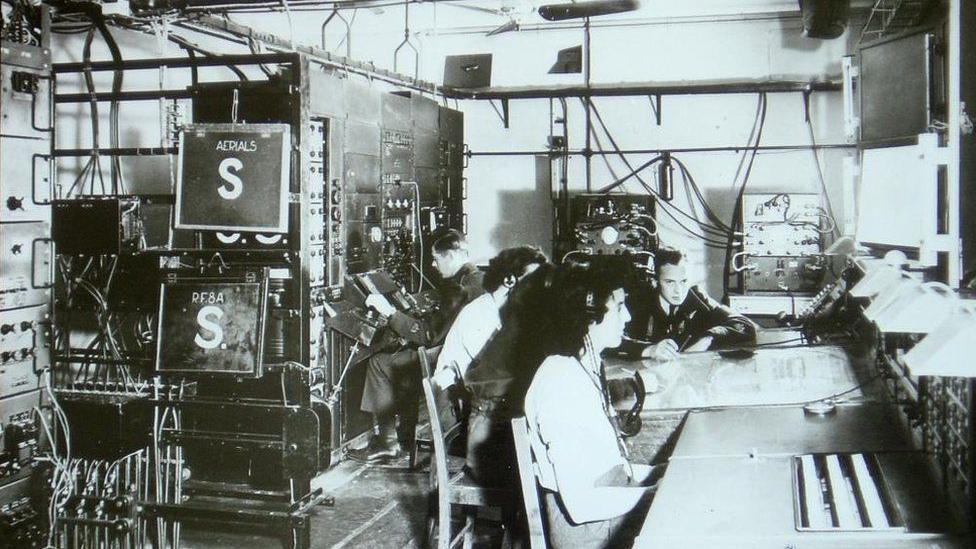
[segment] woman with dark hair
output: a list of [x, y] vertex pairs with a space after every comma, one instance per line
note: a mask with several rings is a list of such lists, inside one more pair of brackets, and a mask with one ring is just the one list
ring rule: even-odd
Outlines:
[[552, 353], [540, 365], [525, 395], [524, 406], [539, 484], [544, 488], [543, 504], [547, 518], [549, 540], [552, 547], [603, 547], [627, 545], [624, 518], [633, 511], [644, 510], [652, 466], [630, 463], [607, 392], [601, 352], [619, 346], [630, 315], [625, 304], [624, 281], [611, 272], [581, 267], [567, 267], [550, 291], [556, 297], [548, 314], [552, 320], [550, 333]]
[[458, 314], [446, 336], [442, 350], [439, 355], [433, 375], [434, 382], [441, 387], [447, 387], [463, 379], [474, 360], [501, 325], [500, 310], [519, 281], [548, 260], [538, 248], [531, 246], [519, 246], [503, 250], [490, 260], [483, 279], [485, 293], [467, 304]]
[[484, 346], [464, 377], [464, 384], [470, 395], [470, 411], [466, 460], [468, 474], [478, 483], [489, 486], [516, 486], [514, 447], [511, 438], [510, 420], [521, 414], [523, 398], [536, 369], [550, 352], [551, 317], [548, 312], [551, 308], [551, 288], [560, 268], [546, 262], [518, 281], [499, 312], [501, 327]]

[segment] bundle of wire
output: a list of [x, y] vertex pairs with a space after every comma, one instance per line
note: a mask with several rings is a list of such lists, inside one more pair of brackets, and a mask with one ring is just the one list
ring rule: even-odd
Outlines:
[[[90, 258], [78, 274], [72, 272], [72, 258], [61, 257], [59, 261], [59, 269], [66, 293], [66, 305], [69, 310], [77, 305], [77, 294], [81, 291], [91, 298], [96, 310], [97, 331], [84, 349], [84, 360], [76, 371], [69, 373], [69, 388], [109, 390], [141, 394], [146, 392], [149, 383], [139, 374], [133, 376], [128, 364], [132, 357], [123, 335], [118, 328], [117, 312], [112, 311], [106, 297], [111, 289], [117, 268], [118, 258], [99, 258], [97, 264], [95, 258]], [[153, 338], [153, 327], [151, 315], [137, 313], [133, 325], [133, 341], [143, 351]], [[57, 333], [59, 339], [54, 346], [65, 356], [73, 356], [75, 350], [69, 346], [70, 334]], [[100, 289], [93, 280], [106, 280]], [[93, 363], [95, 371], [91, 374]]]
[[[690, 213], [667, 199], [643, 178], [640, 173], [665, 159], [665, 155], [658, 155], [635, 168], [625, 153], [621, 150], [606, 124], [596, 103], [592, 99], [584, 102], [584, 107], [591, 109], [599, 126], [609, 141], [615, 156], [619, 157], [629, 171], [625, 176], [618, 177], [606, 154], [601, 154], [607, 168], [614, 180], [596, 192], [601, 193], [609, 193], [615, 189], [622, 186], [632, 178], [638, 182], [645, 192], [654, 196], [661, 212], [665, 213], [677, 226], [685, 232], [703, 241], [707, 246], [717, 248], [724, 247], [726, 238], [733, 236], [732, 229], [717, 216], [704, 198], [703, 194], [684, 162], [672, 154], [667, 156], [677, 164], [689, 197], [695, 200], [689, 200]], [[606, 152], [595, 128], [590, 129], [598, 150], [602, 153]], [[699, 219], [695, 201], [705, 214], [706, 219]]]
[[[40, 421], [45, 434], [50, 445], [50, 456], [39, 461], [49, 460], [53, 468], [51, 480], [52, 493], [48, 508], [48, 546], [54, 547], [53, 541], [57, 525], [58, 511], [76, 491], [76, 481], [80, 460], [72, 461], [70, 425], [64, 412], [59, 403], [52, 386], [52, 372], [49, 368], [42, 371], [41, 375], [44, 379], [44, 385], [50, 400], [52, 412], [52, 424], [49, 425], [44, 412], [36, 406], [33, 409], [36, 416]], [[64, 452], [62, 453], [57, 434], [63, 434]]]

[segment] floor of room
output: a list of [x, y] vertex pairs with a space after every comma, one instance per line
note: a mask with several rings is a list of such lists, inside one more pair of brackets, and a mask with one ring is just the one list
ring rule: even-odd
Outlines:
[[[317, 506], [311, 518], [311, 540], [313, 549], [335, 549], [365, 547], [379, 549], [426, 548], [426, 527], [428, 511], [428, 460], [425, 456], [415, 469], [410, 469], [406, 458], [381, 466], [368, 466], [348, 460], [341, 462], [316, 480], [314, 485], [322, 487], [325, 493], [334, 497], [334, 506]], [[181, 549], [207, 549], [226, 548], [249, 549], [272, 549], [281, 543], [267, 532], [248, 532], [197, 525], [186, 525], [182, 530]], [[628, 441], [632, 459], [648, 462], [660, 461], [681, 420], [681, 414], [643, 418], [644, 427], [639, 434]], [[500, 530], [497, 523], [478, 522], [476, 547], [496, 547], [500, 545]], [[453, 462], [450, 467], [461, 466]]]
[[[424, 547], [427, 506], [428, 481], [425, 464], [413, 470], [409, 469], [406, 458], [385, 466], [368, 466], [351, 461], [344, 461], [318, 479], [325, 493], [334, 497], [334, 506], [321, 505], [315, 508], [311, 523], [312, 547], [340, 549], [344, 547], [407, 548]], [[264, 549], [275, 547], [276, 539], [265, 533], [249, 533], [189, 524], [182, 532], [181, 546], [185, 549], [235, 548], [246, 549]]]

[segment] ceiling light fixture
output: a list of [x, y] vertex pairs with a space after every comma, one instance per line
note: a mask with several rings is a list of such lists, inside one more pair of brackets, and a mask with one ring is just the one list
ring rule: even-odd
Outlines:
[[636, 0], [589, 0], [580, 2], [543, 5], [539, 7], [538, 12], [544, 19], [552, 21], [586, 18], [628, 12], [638, 9], [640, 3]]

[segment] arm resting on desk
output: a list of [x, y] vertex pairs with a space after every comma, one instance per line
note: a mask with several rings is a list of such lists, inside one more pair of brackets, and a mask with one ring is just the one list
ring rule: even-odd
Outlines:
[[[593, 398], [577, 387], [565, 386], [553, 389], [546, 397], [553, 400], [548, 406], [540, 407], [536, 420], [545, 442], [545, 457], [551, 465], [560, 499], [573, 522], [578, 523], [606, 520], [625, 514], [634, 508], [648, 489], [637, 484], [627, 485], [627, 474], [613, 475], [614, 470], [623, 471], [626, 463], [620, 453], [610, 425], [603, 413], [591, 406], [582, 405]], [[608, 475], [620, 477], [617, 486], [605, 486], [611, 480]], [[574, 401], [581, 405], [563, 405]]]
[[716, 301], [702, 291], [698, 287], [694, 287], [688, 292], [699, 301], [701, 310], [699, 314], [704, 314], [704, 324], [706, 328], [703, 335], [710, 335], [713, 339], [710, 349], [739, 345], [750, 345], [756, 342], [756, 325], [746, 317], [731, 308]]

